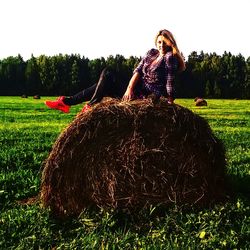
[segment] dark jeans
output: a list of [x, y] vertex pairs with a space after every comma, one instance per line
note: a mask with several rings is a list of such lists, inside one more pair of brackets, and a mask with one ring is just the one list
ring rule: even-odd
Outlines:
[[117, 79], [117, 74], [113, 69], [106, 67], [101, 73], [100, 77], [97, 83], [88, 88], [87, 88], [76, 94], [72, 96], [64, 98], [64, 102], [65, 104], [70, 106], [80, 104], [80, 103], [89, 101], [89, 105], [92, 105], [101, 101], [103, 97], [106, 97], [121, 98], [125, 92], [128, 84], [128, 82], [126, 83], [119, 82], [119, 79]]

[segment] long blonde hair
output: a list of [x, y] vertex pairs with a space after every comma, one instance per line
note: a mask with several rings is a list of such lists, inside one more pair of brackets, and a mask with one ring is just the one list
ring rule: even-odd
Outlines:
[[179, 50], [175, 39], [172, 33], [169, 31], [165, 29], [163, 29], [158, 32], [155, 39], [155, 45], [158, 37], [162, 35], [164, 40], [166, 39], [167, 40], [170, 42], [173, 54], [177, 57], [179, 63], [179, 67], [178, 70], [180, 71], [184, 71], [186, 67], [185, 64], [183, 56]]

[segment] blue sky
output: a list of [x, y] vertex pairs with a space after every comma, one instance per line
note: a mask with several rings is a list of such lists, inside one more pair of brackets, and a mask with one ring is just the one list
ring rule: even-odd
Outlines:
[[21, 54], [25, 60], [30, 58], [31, 54], [38, 56], [42, 54], [49, 55], [78, 53], [91, 59], [119, 54], [127, 57], [131, 55], [138, 56], [143, 56], [148, 49], [154, 47], [154, 38], [158, 30], [165, 28], [170, 30], [174, 35], [181, 51], [187, 56], [193, 51], [215, 52], [221, 55], [225, 50], [236, 55], [240, 53], [246, 57], [250, 56], [250, 22], [249, 13], [250, 0], [177, 0], [173, 1], [165, 0], [157, 0], [153, 1], [147, 0], [53, 0], [6, 0], [0, 2], [0, 20], [1, 24], [0, 39], [0, 59]]

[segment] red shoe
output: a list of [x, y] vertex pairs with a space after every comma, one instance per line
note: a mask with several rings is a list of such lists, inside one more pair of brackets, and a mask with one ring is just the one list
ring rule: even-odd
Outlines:
[[60, 97], [55, 101], [45, 101], [45, 106], [46, 104], [49, 108], [54, 109], [56, 109], [61, 111], [65, 113], [69, 113], [70, 108], [71, 107], [65, 104], [64, 103], [63, 101], [65, 98], [66, 97], [62, 96]]
[[57, 101], [63, 101], [65, 98], [65, 96], [59, 96], [57, 99]]
[[91, 109], [91, 106], [88, 104], [86, 104], [83, 108], [81, 112], [85, 112], [90, 109]]

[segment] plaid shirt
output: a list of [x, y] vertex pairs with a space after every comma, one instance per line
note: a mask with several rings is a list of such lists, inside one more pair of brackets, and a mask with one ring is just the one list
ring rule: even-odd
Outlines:
[[134, 73], [137, 72], [140, 74], [143, 84], [143, 85], [147, 92], [156, 94], [158, 96], [164, 95], [167, 91], [167, 96], [173, 97], [173, 85], [175, 74], [177, 70], [178, 66], [178, 62], [176, 58], [171, 51], [168, 52], [155, 63], [151, 64], [159, 55], [159, 51], [156, 49], [150, 49], [147, 53], [142, 59], [137, 67], [135, 68]]

